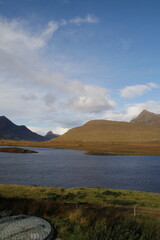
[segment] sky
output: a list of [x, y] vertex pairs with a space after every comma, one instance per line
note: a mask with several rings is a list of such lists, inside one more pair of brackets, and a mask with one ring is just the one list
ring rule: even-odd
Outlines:
[[144, 109], [160, 114], [160, 27], [159, 0], [0, 0], [0, 115], [5, 116], [18, 125], [25, 125], [33, 131], [43, 135], [51, 130], [55, 133], [62, 134], [71, 128], [79, 126], [92, 119], [103, 119], [121, 121], [129, 121], [135, 117]]

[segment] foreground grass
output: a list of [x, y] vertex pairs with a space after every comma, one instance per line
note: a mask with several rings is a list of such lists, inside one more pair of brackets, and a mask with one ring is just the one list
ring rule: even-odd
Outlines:
[[[70, 189], [47, 187], [24, 186], [12, 185], [0, 185], [0, 211], [5, 210], [11, 210], [13, 214], [29, 214], [43, 217], [49, 220], [54, 226], [57, 232], [57, 237], [67, 240], [130, 240], [160, 240], [160, 194], [122, 190], [117, 190], [94, 188], [76, 188]], [[136, 216], [134, 216], [134, 208], [136, 205]]]
[[160, 209], [160, 193], [155, 193], [135, 191], [123, 190], [114, 190], [103, 188], [74, 188], [66, 189], [62, 188], [46, 187], [31, 186], [9, 185], [0, 185], [0, 196], [7, 198], [14, 198], [37, 199], [51, 199], [57, 201], [64, 201], [68, 203], [85, 203], [109, 205], [124, 206], [135, 206], [148, 209]]

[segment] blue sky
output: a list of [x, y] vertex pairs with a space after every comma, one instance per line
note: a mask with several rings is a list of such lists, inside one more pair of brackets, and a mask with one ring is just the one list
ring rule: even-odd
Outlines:
[[59, 133], [63, 133], [68, 129], [82, 124], [92, 119], [104, 119], [128, 121], [135, 117], [144, 109], [160, 114], [160, 102], [159, 98], [160, 86], [160, 30], [159, 26], [160, 20], [159, 10], [160, 4], [158, 0], [86, 0], [0, 0], [0, 105], [1, 113], [19, 125], [24, 124], [34, 131], [43, 134], [49, 130]]

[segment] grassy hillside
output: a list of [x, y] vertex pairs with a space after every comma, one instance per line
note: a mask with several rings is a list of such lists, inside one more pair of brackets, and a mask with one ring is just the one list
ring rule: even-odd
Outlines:
[[28, 214], [43, 217], [50, 221], [55, 228], [57, 237], [67, 240], [123, 240], [159, 240], [160, 238], [160, 194], [133, 191], [92, 188], [78, 188], [68, 189], [48, 187], [20, 186], [14, 185], [0, 185], [0, 214], [7, 212], [11, 214]]
[[92, 120], [94, 121], [89, 121], [89, 122], [80, 127], [77, 127], [70, 130], [66, 133], [57, 139], [59, 141], [63, 140], [70, 141], [75, 141], [106, 142], [144, 142], [159, 141], [160, 143], [160, 126], [148, 126], [139, 124], [124, 122], [120, 122], [104, 120]]

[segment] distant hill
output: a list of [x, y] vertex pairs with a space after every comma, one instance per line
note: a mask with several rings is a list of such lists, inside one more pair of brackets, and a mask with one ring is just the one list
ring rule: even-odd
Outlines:
[[19, 126], [10, 121], [9, 119], [4, 116], [0, 116], [0, 139], [8, 140], [12, 140], [23, 141], [21, 140], [28, 141], [44, 141], [48, 140], [44, 137], [40, 135], [35, 133], [30, 130], [25, 126]]
[[160, 126], [160, 114], [156, 114], [148, 111], [147, 110], [143, 110], [138, 116], [139, 117], [137, 117], [132, 120], [131, 119], [131, 123], [135, 123], [147, 125], [153, 125], [151, 126], [158, 125]]
[[[56, 141], [61, 142], [67, 141], [80, 142], [104, 142], [108, 143], [115, 142], [141, 142], [160, 141], [160, 125], [157, 124], [158, 123], [158, 119], [157, 117], [156, 125], [152, 124], [148, 125], [140, 123], [136, 123], [135, 120], [130, 122], [111, 121], [107, 120], [93, 120], [88, 122], [82, 126], [71, 129], [67, 132], [58, 138]], [[141, 116], [151, 116], [150, 114], [146, 113], [147, 111], [146, 110], [141, 113]]]
[[49, 140], [59, 137], [61, 135], [55, 134], [51, 131], [50, 131], [44, 136], [45, 138], [45, 139]]

